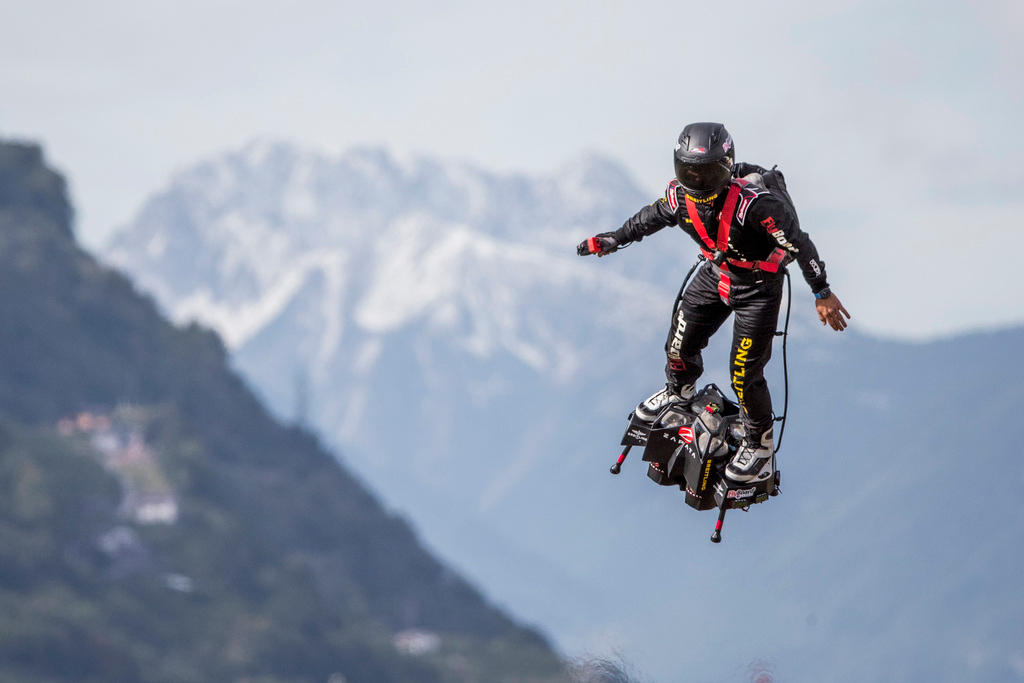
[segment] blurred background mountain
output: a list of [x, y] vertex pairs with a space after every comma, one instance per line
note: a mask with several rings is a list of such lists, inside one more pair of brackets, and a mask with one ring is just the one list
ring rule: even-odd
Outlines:
[[488, 603], [470, 583], [423, 548], [406, 521], [387, 509], [307, 432], [275, 422], [229, 365], [225, 348], [215, 334], [196, 325], [176, 328], [121, 275], [101, 265], [74, 242], [64, 180], [45, 164], [38, 145], [0, 142], [0, 579], [0, 679], [7, 681], [551, 681], [564, 679], [562, 664], [540, 633], [517, 623]]
[[[780, 460], [784, 495], [746, 515], [730, 514], [722, 548], [706, 543], [713, 519], [684, 507], [681, 497], [646, 481], [640, 462], [628, 462], [617, 480], [607, 475], [629, 409], [661, 383], [662, 346], [673, 294], [697, 250], [671, 228], [602, 261], [577, 259], [573, 245], [594, 231], [612, 228], [649, 200], [615, 160], [584, 154], [550, 175], [505, 174], [432, 157], [395, 157], [384, 148], [360, 148], [335, 156], [262, 140], [183, 170], [102, 251], [181, 324], [196, 319], [220, 332], [236, 364], [279, 418], [315, 428], [390, 505], [414, 520], [425, 540], [517, 614], [546, 628], [565, 651], [622, 652], [659, 680], [734, 680], [760, 661], [788, 680], [1013, 680], [1024, 676], [1024, 604], [1013, 580], [1024, 528], [1015, 499], [1024, 482], [1012, 427], [1024, 372], [1011, 358], [1024, 344], [1020, 327], [921, 344], [821, 330], [806, 286], [796, 275], [790, 343], [791, 415]], [[707, 350], [708, 380], [727, 387], [725, 339]], [[771, 380], [780, 412], [783, 386], [778, 345]], [[838, 268], [855, 254], [823, 253]]]
[[[0, 410], [11, 471], [0, 507], [11, 510], [1, 571], [44, 577], [62, 593], [0, 586], [11, 630], [39, 623], [2, 662], [42, 681], [62, 678], [44, 652], [91, 642], [82, 624], [106, 623], [112, 640], [89, 646], [114, 668], [91, 676], [116, 681], [142, 670], [193, 681], [193, 660], [217, 664], [217, 679], [323, 680], [327, 665], [305, 669], [280, 652], [297, 650], [303, 663], [326, 651], [347, 680], [547, 676], [560, 665], [516, 623], [536, 623], [581, 675], [703, 681], [1024, 680], [1024, 606], [1015, 585], [1022, 523], [1015, 502], [1024, 477], [1015, 446], [1024, 302], [1011, 255], [1024, 250], [1021, 185], [1024, 3], [927, 2], [603, 3], [232, 2], [5, 2], [0, 29], [0, 136], [45, 141], [49, 163], [66, 172], [67, 188], [28, 145], [4, 146]], [[671, 230], [603, 260], [575, 258], [572, 246], [659, 196], [670, 173], [669, 151], [686, 122], [725, 121], [744, 160], [780, 165], [854, 325], [843, 336], [819, 329], [802, 282], [794, 283], [791, 417], [780, 458], [784, 494], [744, 515], [729, 513], [721, 548], [706, 543], [712, 521], [649, 482], [632, 459], [618, 479], [607, 475], [627, 410], [659, 384], [668, 307], [695, 248]], [[327, 490], [380, 499], [367, 528], [407, 529], [437, 558], [393, 595], [364, 574], [390, 578], [386, 551], [342, 525]], [[125, 618], [146, 580], [154, 600], [211, 596], [224, 628], [178, 639], [175, 619]], [[515, 621], [463, 641], [491, 603]], [[450, 574], [481, 587], [488, 601], [445, 598]], [[515, 650], [532, 668], [483, 655], [521, 636], [533, 644]], [[725, 348], [709, 347], [707, 379], [724, 384]], [[462, 605], [461, 627], [445, 633], [442, 601]], [[300, 481], [273, 468], [333, 472], [332, 454], [343, 472]], [[178, 550], [176, 529], [201, 529], [191, 550]], [[234, 499], [240, 489], [270, 501], [264, 511]], [[68, 231], [104, 264], [119, 264], [123, 278], [73, 246]], [[336, 547], [351, 549], [344, 562], [314, 559]], [[781, 406], [779, 346], [770, 379]], [[238, 587], [213, 590], [217, 576], [241, 576]], [[13, 555], [47, 559], [18, 571]], [[125, 305], [134, 286], [153, 302]], [[211, 650], [186, 650], [207, 636]]]

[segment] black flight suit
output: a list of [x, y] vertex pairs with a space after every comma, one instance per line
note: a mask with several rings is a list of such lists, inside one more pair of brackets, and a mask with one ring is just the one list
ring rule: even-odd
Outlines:
[[[737, 174], [760, 173], [771, 180], [760, 184], [750, 183], [741, 190], [730, 225], [724, 270], [709, 260], [701, 265], [676, 306], [665, 347], [667, 358], [666, 377], [675, 388], [694, 383], [704, 371], [701, 352], [732, 311], [736, 314], [730, 358], [730, 380], [742, 409], [748, 435], [760, 435], [771, 426], [773, 418], [770, 394], [762, 371], [770, 358], [781, 303], [784, 265], [795, 259], [815, 294], [828, 286], [825, 269], [809, 236], [801, 230], [781, 173], [748, 164], [737, 164]], [[640, 240], [667, 226], [676, 225], [696, 241], [707, 255], [710, 251], [690, 219], [684, 190], [675, 182], [669, 186], [665, 197], [640, 210], [613, 233], [620, 245]], [[709, 203], [692, 203], [711, 242], [718, 242], [719, 222], [728, 192], [724, 190]], [[777, 258], [784, 258], [777, 272], [735, 265], [732, 261], [752, 262], [765, 261], [780, 247]]]

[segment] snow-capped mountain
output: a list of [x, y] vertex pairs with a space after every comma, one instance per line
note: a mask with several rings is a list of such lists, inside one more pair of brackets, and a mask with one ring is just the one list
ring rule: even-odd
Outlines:
[[[596, 157], [583, 157], [548, 178], [493, 175], [465, 164], [414, 159], [401, 163], [381, 149], [359, 149], [334, 159], [279, 143], [254, 143], [241, 151], [195, 167], [176, 177], [171, 186], [146, 204], [130, 228], [116, 237], [108, 254], [138, 274], [144, 287], [155, 292], [178, 318], [208, 319], [236, 349], [277, 315], [305, 280], [317, 273], [334, 273], [329, 291], [336, 297], [365, 292], [370, 278], [383, 275], [402, 296], [397, 322], [414, 313], [417, 303], [446, 293], [437, 288], [410, 293], [424, 284], [425, 268], [444, 268], [466, 255], [466, 246], [484, 251], [512, 244], [538, 247], [567, 254], [576, 237], [616, 226], [623, 206], [639, 205], [643, 197], [618, 165]], [[367, 309], [368, 323], [377, 323], [374, 312]], [[433, 260], [421, 264], [424, 248]], [[407, 267], [411, 255], [417, 267]]]
[[[993, 349], [1019, 345], [1021, 331], [962, 339], [956, 368], [943, 367], [947, 346], [884, 343], [849, 332], [840, 337], [815, 330], [812, 305], [798, 273], [794, 279], [791, 421], [781, 462], [784, 495], [746, 515], [730, 514], [721, 548], [705, 542], [714, 520], [686, 508], [677, 494], [647, 483], [640, 462], [627, 461], [619, 478], [607, 475], [627, 412], [661, 382], [662, 346], [673, 296], [697, 249], [670, 230], [603, 260], [576, 258], [574, 244], [593, 233], [614, 228], [662, 189], [639, 190], [617, 163], [585, 156], [546, 177], [495, 174], [463, 163], [396, 157], [381, 149], [360, 149], [333, 158], [280, 143], [259, 143], [187, 169], [151, 199], [105, 252], [179, 321], [198, 319], [222, 333], [240, 369], [284, 419], [306, 419], [398, 512], [411, 517], [427, 541], [519, 614], [547, 628], [569, 652], [619, 650], [659, 680], [737, 678], [750, 662], [769, 662], [793, 680], [924, 680], [958, 680], [1024, 673], [1023, 603], [1013, 590], [1011, 572], [995, 567], [1001, 548], [1024, 540], [1021, 528], [990, 524], [979, 539], [967, 535], [975, 517], [952, 476], [966, 447], [977, 453], [972, 466], [1019, 472], [995, 427], [1008, 418], [1003, 407], [1020, 401], [1020, 367], [1002, 367]], [[961, 404], [948, 398], [963, 391], [986, 397], [969, 430], [938, 434], [933, 425], [957, 421]], [[994, 482], [990, 513], [1017, 520], [1013, 477]], [[707, 352], [708, 380], [726, 386], [724, 340], [715, 340]], [[966, 508], [946, 539], [933, 535], [928, 516], [944, 520], [950, 503]], [[956, 595], [980, 579], [995, 587], [972, 602]], [[781, 408], [780, 363], [770, 367], [777, 408]], [[942, 649], [929, 659], [933, 644], [923, 632], [938, 633]], [[938, 590], [942, 602], [908, 595]], [[952, 563], [958, 553], [975, 559], [966, 565]]]
[[[448, 438], [473, 410], [491, 410], [502, 397], [524, 401], [522, 382], [509, 386], [506, 377], [530, 378], [539, 392], [611, 370], [616, 350], [607, 348], [607, 339], [630, 340], [639, 329], [651, 344], [660, 335], [670, 290], [622, 276], [623, 262], [599, 269], [577, 258], [572, 248], [581, 238], [619, 222], [625, 206], [642, 206], [642, 194], [614, 162], [585, 156], [548, 178], [493, 175], [464, 164], [417, 159], [400, 162], [382, 150], [363, 149], [333, 159], [278, 143], [258, 143], [183, 173], [142, 209], [137, 220], [117, 237], [107, 254], [180, 321], [198, 320], [217, 330], [235, 353], [236, 360], [283, 417], [290, 418], [301, 401], [312, 424], [353, 458], [353, 465], [376, 484], [388, 459], [398, 456], [427, 471], [453, 455]], [[381, 448], [375, 430], [396, 400], [413, 405], [422, 422], [413, 453]], [[640, 254], [638, 272], [679, 273], [688, 254], [676, 243], [677, 257], [656, 249]], [[451, 392], [451, 403], [431, 399], [440, 391]], [[457, 380], [451, 370], [479, 366]], [[460, 483], [450, 472], [444, 478]]]
[[[597, 231], [612, 229], [648, 199], [614, 161], [584, 155], [546, 178], [494, 174], [463, 164], [421, 159], [398, 160], [381, 149], [361, 149], [333, 158], [278, 143], [258, 143], [184, 172], [143, 207], [136, 220], [116, 237], [105, 256], [124, 269], [178, 321], [198, 320], [218, 330], [234, 353], [235, 362], [282, 417], [310, 422], [393, 506], [413, 518], [427, 539], [486, 584], [525, 615], [546, 622], [543, 596], [522, 591], [524, 575], [557, 575], [566, 590], [582, 590], [569, 569], [548, 558], [550, 545], [576, 543], [568, 529], [544, 523], [548, 512], [528, 504], [538, 492], [588, 466], [587, 453], [577, 448], [579, 433], [595, 420], [591, 406], [572, 409], [582, 392], [601, 403], [606, 418], [629, 410], [620, 396], [599, 393], [631, 363], [630, 401], [661, 381], [659, 350], [672, 295], [696, 250], [677, 239], [655, 249], [623, 251], [616, 259], [585, 260], [575, 256], [575, 243]], [[493, 543], [505, 546], [504, 560], [493, 555]], [[624, 273], [661, 275], [646, 281]]]

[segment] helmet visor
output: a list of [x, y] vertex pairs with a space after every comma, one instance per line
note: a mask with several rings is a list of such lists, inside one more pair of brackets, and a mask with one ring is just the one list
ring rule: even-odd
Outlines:
[[725, 161], [719, 161], [700, 163], [695, 163], [676, 159], [675, 166], [677, 179], [687, 191], [698, 194], [710, 194], [720, 189], [729, 183], [732, 174], [730, 166]]

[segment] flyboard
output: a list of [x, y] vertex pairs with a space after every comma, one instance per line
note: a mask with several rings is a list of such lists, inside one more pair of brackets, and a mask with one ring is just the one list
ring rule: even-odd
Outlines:
[[739, 406], [724, 395], [716, 385], [709, 384], [687, 401], [669, 404], [650, 422], [640, 420], [633, 411], [628, 416], [628, 424], [621, 442], [624, 449], [610, 470], [612, 474], [619, 474], [622, 464], [633, 447], [644, 447], [642, 460], [648, 463], [647, 476], [661, 486], [678, 486], [685, 494], [685, 503], [697, 510], [719, 509], [718, 519], [710, 541], [719, 544], [726, 511], [733, 508], [745, 509], [780, 494], [781, 473], [776, 469], [773, 476], [763, 481], [738, 483], [728, 478], [725, 473], [725, 467], [738, 448], [743, 437]]

